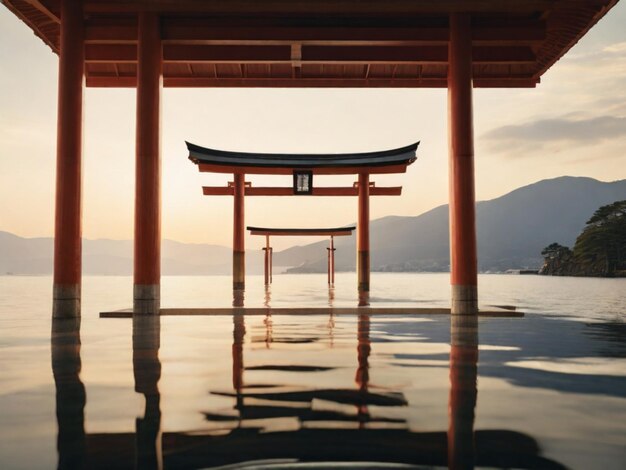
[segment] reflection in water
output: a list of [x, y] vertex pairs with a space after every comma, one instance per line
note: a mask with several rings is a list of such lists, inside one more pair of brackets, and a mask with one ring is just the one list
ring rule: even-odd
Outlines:
[[144, 469], [162, 469], [161, 422], [160, 397], [158, 385], [161, 375], [161, 364], [158, 356], [160, 345], [160, 316], [136, 315], [133, 318], [133, 369], [135, 381], [135, 391], [144, 395], [145, 399], [145, 409], [143, 418], [136, 418], [136, 467]]
[[369, 291], [359, 290], [358, 293], [358, 306], [360, 307], [369, 306], [370, 304], [370, 295]]
[[245, 293], [246, 292], [242, 289], [233, 289], [233, 304], [232, 302], [233, 307], [244, 307]]
[[263, 306], [269, 308], [271, 305], [271, 286], [267, 283], [264, 287], [264, 299]]
[[357, 348], [358, 366], [356, 374], [355, 381], [363, 398], [357, 405], [357, 412], [359, 427], [363, 428], [369, 417], [365, 396], [367, 398], [369, 378], [369, 358], [371, 350], [370, 335], [370, 315], [359, 315], [357, 327]]
[[450, 469], [474, 469], [474, 416], [477, 397], [478, 330], [477, 317], [472, 315], [451, 315], [450, 384], [449, 409], [448, 450], [448, 465]]
[[81, 346], [80, 335], [80, 318], [76, 319], [52, 319], [51, 345], [52, 367], [56, 390], [56, 414], [58, 426], [57, 448], [58, 452], [58, 469], [67, 469], [84, 468], [86, 459], [86, 440], [84, 424], [84, 410], [86, 402], [85, 388], [80, 378], [81, 364], [80, 350]]
[[242, 391], [244, 386], [243, 381], [244, 364], [243, 351], [243, 342], [246, 333], [245, 324], [245, 319], [244, 315], [233, 315], [233, 333], [232, 356], [232, 380], [233, 388], [236, 394], [236, 410], [242, 410], [243, 408], [244, 400]]
[[334, 337], [335, 321], [335, 317], [334, 313], [330, 312], [329, 317], [327, 325], [329, 341], [329, 347], [332, 349], [334, 346]]
[[335, 294], [335, 288], [331, 286], [331, 287], [328, 288], [328, 305], [329, 307], [333, 307], [334, 306]]
[[267, 349], [270, 349], [271, 345], [273, 341], [273, 322], [271, 313], [268, 312], [264, 320], [265, 330], [265, 344]]
[[[260, 317], [246, 318], [240, 314], [232, 315], [232, 329], [232, 386], [224, 390], [211, 389], [215, 407], [201, 413], [208, 424], [206, 428], [161, 432], [160, 385], [160, 317], [140, 316], [133, 318], [133, 366], [136, 391], [145, 397], [145, 412], [136, 422], [135, 433], [84, 434], [85, 391], [80, 379], [80, 352], [79, 321], [59, 320], [53, 323], [52, 362], [57, 391], [59, 468], [207, 468], [261, 460], [299, 462], [379, 462], [377, 468], [388, 468], [390, 463], [397, 463], [465, 469], [474, 467], [563, 469], [562, 465], [542, 457], [537, 441], [530, 436], [513, 430], [474, 430], [477, 389], [478, 335], [476, 318], [451, 316], [450, 390], [448, 406], [448, 430], [420, 430], [408, 425], [407, 418], [419, 419], [414, 401], [409, 408], [404, 386], [394, 386], [384, 362], [386, 336], [399, 324], [365, 314], [341, 320], [340, 339], [347, 339], [329, 354], [321, 354], [320, 347], [329, 346], [317, 329], [326, 327], [322, 322], [312, 329], [306, 321], [284, 324], [281, 320], [274, 349], [256, 348], [262, 337], [246, 342], [246, 320], [263, 329]], [[370, 382], [372, 370], [382, 372], [378, 380], [386, 380], [384, 388]], [[271, 317], [265, 317], [265, 341], [272, 336]], [[258, 380], [244, 380], [245, 371]], [[174, 408], [171, 412], [174, 423], [178, 417]], [[255, 355], [244, 362], [244, 353]], [[296, 340], [303, 335], [307, 338], [306, 342]], [[298, 363], [296, 357], [308, 359]]]

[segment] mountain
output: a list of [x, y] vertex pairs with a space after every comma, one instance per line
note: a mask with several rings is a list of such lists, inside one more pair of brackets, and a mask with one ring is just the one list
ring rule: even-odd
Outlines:
[[[542, 265], [541, 249], [554, 242], [573, 247], [576, 237], [597, 208], [615, 201], [626, 199], [626, 180], [606, 183], [591, 178], [577, 177], [560, 177], [553, 179], [545, 180], [520, 188], [493, 200], [478, 202], [476, 211], [479, 266], [480, 271], [499, 271], [522, 268], [538, 268]], [[448, 205], [443, 205], [416, 217], [387, 217], [371, 221], [371, 265], [373, 271], [445, 271], [449, 269]], [[326, 241], [301, 247], [293, 248], [275, 254], [275, 264], [298, 266], [290, 272], [324, 272], [326, 268]], [[337, 239], [336, 270], [355, 270], [355, 237]]]
[[[187, 244], [165, 239], [162, 244], [162, 272], [167, 275], [194, 275], [226, 273], [230, 272], [232, 250], [226, 247], [204, 244]], [[0, 274], [40, 275], [52, 273], [53, 259], [53, 238], [23, 238], [0, 230]], [[126, 240], [91, 240], [83, 239], [83, 274], [112, 275], [131, 275], [133, 267], [133, 242]]]
[[[542, 265], [541, 249], [554, 242], [573, 247], [576, 237], [598, 207], [626, 198], [626, 180], [607, 183], [588, 178], [560, 177], [525, 186], [496, 199], [477, 203], [477, 220], [479, 267], [481, 271], [500, 271], [525, 267], [538, 268]], [[416, 217], [389, 216], [371, 222], [371, 265], [373, 271], [447, 271], [449, 266], [448, 208], [445, 204]], [[162, 246], [162, 273], [168, 275], [227, 274], [231, 272], [231, 247], [203, 244], [187, 244], [164, 239]], [[0, 274], [6, 273], [32, 275], [52, 273], [53, 238], [22, 238], [0, 230]], [[83, 240], [83, 270], [84, 274], [113, 275], [131, 275], [133, 241], [113, 240]], [[275, 272], [280, 272], [280, 266], [298, 266], [291, 272], [326, 272], [326, 241], [293, 247], [274, 254]], [[336, 238], [336, 266], [338, 271], [355, 270], [355, 236]], [[247, 254], [247, 273], [262, 273], [262, 256], [259, 249]]]

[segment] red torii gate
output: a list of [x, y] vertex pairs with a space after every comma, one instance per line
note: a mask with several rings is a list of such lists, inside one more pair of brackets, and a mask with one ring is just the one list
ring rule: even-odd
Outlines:
[[[477, 294], [472, 87], [535, 87], [543, 74], [586, 34], [588, 30], [616, 4], [617, 0], [574, 1], [570, 0], [369, 0], [291, 1], [200, 0], [0, 0], [59, 56], [56, 201], [53, 296], [53, 317], [80, 316], [81, 289], [81, 187], [83, 83], [91, 87], [137, 87], [134, 307], [135, 313], [160, 313], [160, 94], [163, 87], [448, 87], [449, 117], [450, 222], [452, 313], [477, 313]], [[243, 177], [235, 176], [238, 188], [243, 187]]]
[[337, 250], [334, 246], [334, 237], [339, 236], [350, 236], [356, 228], [355, 226], [334, 228], [270, 228], [254, 227], [248, 226], [246, 230], [249, 230], [251, 235], [265, 236], [267, 245], [263, 248], [264, 252], [264, 280], [266, 286], [272, 283], [273, 251], [270, 242], [270, 236], [324, 236], [329, 237], [328, 258], [327, 266], [328, 280], [328, 285], [333, 287], [335, 276], [334, 252]]
[[[197, 165], [200, 172], [219, 173], [232, 173], [235, 180], [224, 187], [203, 187], [203, 195], [232, 195], [234, 199], [233, 234], [233, 290], [245, 289], [244, 196], [291, 196], [295, 195], [332, 196], [358, 196], [357, 259], [358, 291], [368, 292], [370, 288], [369, 217], [369, 197], [373, 195], [388, 196], [397, 196], [401, 194], [401, 187], [377, 187], [370, 180], [370, 174], [390, 174], [406, 172], [407, 166], [416, 161], [416, 152], [419, 142], [400, 148], [374, 152], [342, 154], [277, 154], [234, 152], [206, 148], [187, 142], [190, 160]], [[250, 182], [245, 182], [245, 174], [270, 175], [293, 175], [293, 186], [254, 188]], [[313, 175], [348, 175], [357, 174], [359, 179], [350, 187], [326, 187], [316, 188], [313, 184]]]

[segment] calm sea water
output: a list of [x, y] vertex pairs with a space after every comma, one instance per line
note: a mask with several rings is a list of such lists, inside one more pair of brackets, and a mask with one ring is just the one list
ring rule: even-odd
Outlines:
[[[526, 312], [525, 318], [481, 318], [476, 323], [451, 321], [450, 316], [371, 316], [365, 313], [357, 316], [269, 316], [171, 317], [134, 319], [99, 319], [99, 311], [127, 308], [131, 305], [132, 279], [125, 277], [85, 277], [83, 287], [83, 316], [80, 322], [50, 320], [51, 279], [46, 277], [0, 277], [0, 468], [210, 468], [237, 464], [236, 468], [302, 468], [330, 468], [328, 462], [352, 462], [354, 468], [519, 468], [625, 469], [626, 461], [626, 280], [559, 278], [506, 275], [482, 275], [479, 280], [480, 297], [485, 305], [514, 305]], [[325, 275], [276, 275], [270, 293], [263, 289], [261, 276], [249, 276], [245, 306], [356, 306], [355, 275], [339, 273], [335, 290], [327, 290]], [[449, 290], [447, 274], [372, 274], [371, 306], [449, 306]], [[230, 277], [164, 277], [162, 289], [163, 307], [230, 306]]]

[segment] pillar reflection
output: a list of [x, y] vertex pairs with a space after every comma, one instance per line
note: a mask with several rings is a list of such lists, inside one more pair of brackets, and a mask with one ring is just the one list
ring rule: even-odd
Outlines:
[[358, 293], [358, 306], [361, 307], [369, 306], [370, 304], [370, 295], [368, 290], [359, 290]]
[[84, 424], [84, 410], [86, 402], [85, 388], [80, 378], [81, 362], [80, 317], [64, 319], [53, 318], [52, 322], [51, 343], [51, 355], [52, 369], [56, 391], [56, 415], [58, 427], [57, 443], [58, 459], [57, 468], [62, 469], [86, 468], [86, 438]]
[[161, 375], [161, 363], [159, 359], [160, 337], [160, 317], [135, 315], [133, 319], [133, 333], [132, 337], [133, 351], [133, 370], [135, 382], [135, 391], [144, 395], [145, 401], [144, 417], [136, 419], [136, 468], [145, 469], [162, 469], [162, 462], [160, 394], [158, 385]]
[[370, 329], [370, 315], [363, 314], [358, 316], [357, 331], [357, 349], [358, 367], [356, 372], [355, 381], [358, 387], [360, 400], [357, 404], [357, 419], [359, 424], [359, 428], [364, 428], [367, 421], [369, 421], [369, 413], [367, 405], [369, 378], [369, 357], [371, 352]]
[[271, 307], [271, 286], [269, 285], [265, 285], [264, 294], [264, 304], [263, 302], [264, 307], [269, 308]]
[[451, 315], [450, 386], [449, 409], [448, 448], [448, 467], [455, 470], [460, 469], [473, 469], [475, 460], [474, 443], [474, 424], [477, 395], [478, 332], [477, 316], [472, 315]]
[[242, 289], [233, 289], [233, 304], [232, 302], [233, 307], [244, 307], [245, 291]]
[[232, 378], [233, 388], [236, 394], [236, 407], [239, 411], [243, 410], [243, 397], [242, 393], [243, 389], [243, 374], [244, 370], [243, 351], [243, 343], [246, 332], [245, 323], [245, 316], [236, 314], [233, 317], [233, 333], [232, 356]]

